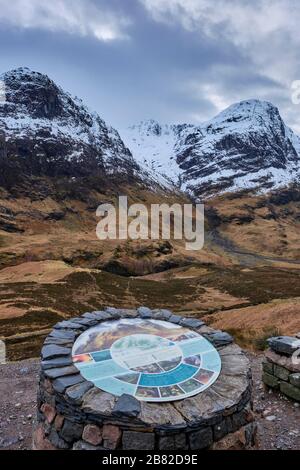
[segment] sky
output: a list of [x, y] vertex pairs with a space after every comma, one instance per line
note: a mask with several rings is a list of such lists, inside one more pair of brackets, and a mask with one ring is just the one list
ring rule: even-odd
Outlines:
[[300, 104], [293, 104], [291, 85], [296, 80], [300, 80], [299, 28], [300, 20], [300, 2], [295, 0], [52, 0], [0, 0], [0, 73], [23, 65], [46, 74], [67, 91], [81, 98], [93, 110], [97, 111], [104, 120], [120, 129], [143, 120], [152, 118], [164, 123], [201, 123], [211, 118], [230, 104], [245, 99], [255, 98], [270, 101], [278, 107], [285, 122], [300, 134]]

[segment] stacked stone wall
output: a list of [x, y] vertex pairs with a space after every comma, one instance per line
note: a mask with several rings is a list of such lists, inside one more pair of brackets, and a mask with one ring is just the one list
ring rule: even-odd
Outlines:
[[263, 374], [262, 378], [265, 385], [270, 388], [278, 390], [284, 395], [295, 401], [300, 402], [300, 335], [293, 337], [275, 337], [268, 340], [270, 348], [266, 351], [265, 360], [263, 363]]

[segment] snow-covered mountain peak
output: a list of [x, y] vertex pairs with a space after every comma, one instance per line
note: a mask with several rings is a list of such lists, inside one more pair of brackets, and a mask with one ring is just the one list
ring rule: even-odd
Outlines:
[[255, 120], [259, 117], [266, 118], [274, 112], [279, 113], [278, 109], [270, 102], [256, 99], [250, 99], [234, 103], [222, 111], [212, 119], [216, 122], [223, 122], [228, 120], [233, 119], [237, 122], [244, 120]]
[[90, 111], [78, 97], [74, 98], [46, 75], [23, 67], [4, 73], [0, 77], [4, 82], [5, 100], [1, 99], [0, 112], [0, 167], [2, 174], [10, 172], [10, 168], [17, 165], [20, 175], [33, 175], [44, 176], [79, 177], [83, 176], [92, 177], [97, 174], [105, 178], [115, 175], [129, 181], [141, 183], [152, 188], [174, 189], [172, 185], [156, 172], [144, 165], [140, 166], [122, 140], [118, 132], [110, 126], [95, 112]]
[[198, 126], [185, 124], [181, 125], [161, 125], [156, 120], [144, 121], [121, 134], [123, 138], [135, 157], [140, 161], [152, 166], [195, 195], [207, 196], [212, 194], [251, 188], [263, 191], [287, 185], [298, 178], [300, 163], [299, 157], [300, 147], [300, 139], [283, 121], [277, 108], [269, 102], [251, 99], [233, 104], [210, 120]]
[[183, 171], [183, 180], [187, 188], [196, 194], [213, 194], [218, 192], [233, 191], [252, 188], [264, 191], [286, 185], [295, 180], [299, 171], [299, 138], [284, 123], [277, 108], [267, 101], [247, 100], [232, 105], [212, 119], [201, 126], [188, 137], [177, 155], [177, 161]]
[[40, 155], [44, 155], [45, 161], [50, 158], [52, 162], [59, 158], [68, 161], [83, 161], [90, 158], [107, 167], [107, 171], [112, 171], [124, 162], [130, 164], [134, 162], [130, 153], [121, 140], [117, 131], [105, 123], [96, 113], [92, 112], [78, 99], [73, 99], [71, 95], [58, 86], [46, 75], [31, 70], [27, 68], [19, 68], [2, 74], [0, 78], [4, 81], [6, 98], [0, 108], [0, 129], [4, 134], [8, 146], [12, 145], [18, 138], [24, 147], [30, 146], [29, 155], [33, 152]]
[[0, 100], [0, 156], [5, 163], [10, 158], [34, 174], [42, 174], [46, 171], [50, 174], [61, 173], [72, 176], [76, 165], [78, 174], [88, 174], [100, 167], [105, 174], [119, 172], [153, 182], [165, 187], [179, 186], [197, 196], [203, 197], [224, 192], [245, 189], [267, 191], [299, 181], [300, 165], [300, 139], [283, 121], [277, 108], [268, 102], [252, 99], [233, 104], [213, 118], [201, 125], [185, 124], [162, 124], [153, 119], [146, 120], [118, 132], [103, 121], [98, 114], [89, 110], [81, 100], [72, 97], [45, 75], [26, 68], [20, 68], [4, 73], [0, 78], [5, 84], [6, 100]]
[[13, 69], [5, 72], [0, 75], [0, 79], [3, 80], [8, 80], [12, 79], [13, 80], [19, 80], [24, 82], [28, 80], [30, 81], [33, 79], [40, 79], [41, 77], [45, 77], [42, 73], [34, 71], [27, 67], [18, 67], [20, 68]]
[[233, 104], [210, 120], [202, 124], [201, 127], [205, 133], [213, 133], [222, 131], [227, 132], [242, 132], [245, 130], [256, 129], [268, 127], [276, 127], [280, 129], [283, 124], [278, 108], [271, 103], [266, 101], [262, 101], [255, 99], [251, 99]]

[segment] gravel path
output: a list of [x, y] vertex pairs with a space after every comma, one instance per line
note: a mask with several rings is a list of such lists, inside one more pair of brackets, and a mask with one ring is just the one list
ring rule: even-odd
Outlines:
[[39, 365], [38, 361], [33, 360], [14, 363], [10, 363], [6, 365], [0, 365], [0, 449], [31, 449], [32, 437], [32, 430], [35, 419], [36, 411], [36, 400]]
[[[14, 450], [31, 449], [32, 433], [36, 411], [36, 396], [39, 365], [37, 360], [30, 360], [0, 366], [0, 449]], [[300, 408], [298, 404], [288, 400], [278, 393], [266, 391], [260, 381], [262, 356], [248, 354], [252, 364], [254, 387], [254, 408], [258, 425], [258, 441], [259, 449], [265, 450], [270, 449], [289, 449], [300, 450]]]

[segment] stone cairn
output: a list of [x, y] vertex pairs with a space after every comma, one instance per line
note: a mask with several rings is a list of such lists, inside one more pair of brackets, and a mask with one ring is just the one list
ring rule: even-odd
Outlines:
[[[37, 424], [34, 432], [33, 449], [109, 450], [119, 449], [128, 450], [191, 450], [214, 449], [240, 449], [249, 448], [255, 445], [256, 427], [252, 411], [251, 392], [252, 385], [250, 365], [247, 358], [227, 333], [214, 330], [195, 318], [184, 318], [167, 310], [151, 310], [145, 307], [134, 310], [108, 308], [104, 310], [85, 314], [81, 317], [58, 323], [46, 339], [41, 354], [42, 358], [38, 394]], [[158, 403], [146, 403], [126, 394], [118, 397], [102, 391], [83, 378], [72, 362], [71, 351], [75, 340], [84, 331], [104, 321], [136, 317], [169, 321], [189, 328], [204, 336], [218, 349], [222, 363], [222, 370], [216, 382], [210, 387], [198, 395], [177, 401]]]
[[284, 336], [270, 338], [268, 341], [269, 347], [265, 355], [265, 362], [263, 362], [263, 374], [262, 378], [265, 385], [273, 389], [279, 390], [284, 395], [293, 400], [300, 402], [300, 333], [294, 337]]

